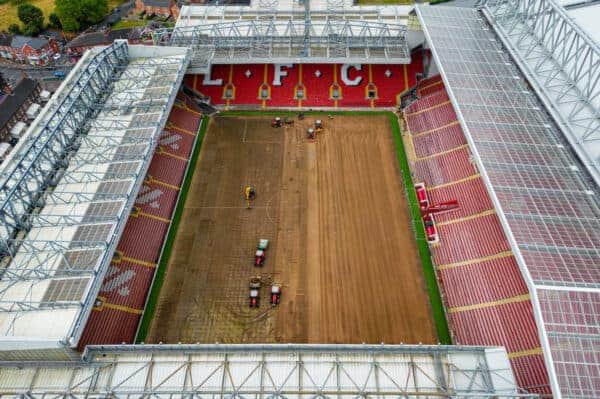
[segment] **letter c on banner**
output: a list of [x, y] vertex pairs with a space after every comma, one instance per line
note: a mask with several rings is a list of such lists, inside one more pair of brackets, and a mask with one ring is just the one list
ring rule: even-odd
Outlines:
[[361, 72], [362, 68], [363, 67], [359, 64], [343, 64], [341, 68], [341, 79], [345, 85], [350, 86], [358, 86], [362, 80], [362, 76], [358, 76], [351, 80], [350, 80], [348, 76], [348, 72], [350, 68], [353, 68]]

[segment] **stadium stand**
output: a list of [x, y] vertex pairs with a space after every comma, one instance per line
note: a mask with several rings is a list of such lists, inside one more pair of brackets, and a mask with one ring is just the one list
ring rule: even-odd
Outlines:
[[456, 198], [459, 202], [459, 209], [435, 216], [440, 240], [431, 250], [455, 343], [468, 344], [502, 345], [506, 347], [519, 385], [532, 393], [550, 394], [548, 377], [543, 361], [539, 338], [527, 287], [518, 267], [484, 184], [471, 158], [470, 150], [439, 75], [418, 82], [415, 92], [418, 98], [403, 110], [408, 133], [405, 139], [410, 141], [408, 148], [414, 148], [414, 154], [408, 153], [415, 182], [424, 182], [432, 204]]
[[130, 45], [123, 41], [116, 41], [113, 45], [88, 51], [68, 75], [1, 166], [0, 177], [1, 217], [3, 221], [0, 225], [3, 268], [0, 292], [0, 355], [2, 359], [68, 360], [80, 356], [76, 350], [90, 313], [97, 302], [103, 279], [109, 271], [110, 263], [149, 166], [152, 154], [176, 97], [189, 61], [189, 50]]
[[166, 126], [161, 135], [142, 187], [136, 199], [134, 209], [130, 215], [118, 245], [117, 250], [101, 287], [97, 302], [91, 314], [79, 344], [79, 349], [84, 350], [87, 345], [133, 343], [137, 329], [154, 276], [156, 268], [178, 198], [179, 191], [188, 165], [201, 119], [201, 115], [192, 101], [180, 92], [177, 99], [169, 115]]
[[[398, 106], [399, 96], [410, 87], [415, 85], [417, 74], [422, 73], [422, 57], [420, 51], [413, 53], [412, 64], [386, 65], [301, 64], [285, 64], [213, 65], [210, 76], [200, 75], [188, 75], [185, 82], [206, 97], [210, 97], [212, 105], [241, 106], [283, 107], [392, 107]], [[282, 75], [278, 75], [280, 67]]]

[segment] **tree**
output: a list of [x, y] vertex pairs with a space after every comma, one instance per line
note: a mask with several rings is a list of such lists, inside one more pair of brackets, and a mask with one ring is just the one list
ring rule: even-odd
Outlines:
[[56, 13], [51, 13], [49, 16], [49, 26], [55, 29], [61, 29], [62, 27], [62, 25], [60, 19]]
[[86, 28], [103, 20], [108, 12], [108, 4], [107, 0], [55, 0], [56, 9], [56, 13], [61, 23], [63, 29], [67, 31], [75, 31]]
[[87, 12], [83, 13], [85, 18], [83, 22], [87, 25], [92, 25], [101, 22], [109, 12], [108, 1], [106, 0], [82, 0], [82, 8]]
[[8, 30], [10, 33], [16, 35], [21, 34], [21, 29], [19, 25], [14, 23], [9, 25]]
[[17, 10], [18, 18], [23, 22], [24, 26], [24, 34], [30, 36], [36, 35], [38, 33], [43, 29], [44, 19], [43, 13], [41, 9], [30, 4], [25, 3], [19, 5]]
[[30, 36], [32, 37], [37, 35], [41, 30], [41, 28], [35, 24], [34, 23], [30, 23], [26, 25], [25, 26], [23, 30], [23, 35], [26, 36]]

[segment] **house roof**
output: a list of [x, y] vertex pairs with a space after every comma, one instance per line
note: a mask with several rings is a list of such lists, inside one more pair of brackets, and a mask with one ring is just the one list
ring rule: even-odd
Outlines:
[[16, 48], [21, 48], [26, 45], [28, 45], [34, 49], [38, 50], [44, 48], [48, 43], [48, 39], [41, 37], [31, 37], [16, 35], [12, 37], [11, 47]]
[[158, 7], [170, 7], [171, 3], [171, 0], [142, 0], [145, 6]]
[[39, 34], [39, 36], [45, 37], [49, 39], [51, 38], [58, 41], [63, 41], [64, 39], [63, 35], [58, 31], [56, 30], [51, 29], [47, 29]]
[[14, 36], [8, 33], [0, 32], [0, 46], [10, 46], [12, 42], [13, 37]]
[[134, 39], [139, 38], [140, 34], [138, 29], [130, 28], [126, 28], [124, 29], [96, 32], [84, 33], [78, 36], [66, 45], [67, 48], [88, 47], [103, 45], [107, 45], [118, 39]]
[[4, 127], [12, 117], [33, 93], [38, 85], [38, 81], [27, 78], [23, 78], [15, 87], [12, 94], [5, 96], [5, 97], [1, 104], [0, 111], [0, 128]]

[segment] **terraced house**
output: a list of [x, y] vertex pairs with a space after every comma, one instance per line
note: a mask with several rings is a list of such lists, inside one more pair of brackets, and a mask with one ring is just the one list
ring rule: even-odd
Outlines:
[[0, 33], [0, 57], [17, 62], [24, 63], [28, 63], [34, 65], [45, 65], [55, 53], [59, 52], [58, 44], [55, 39], [51, 38], [37, 37], [30, 37], [18, 35], [13, 35], [5, 33]]

